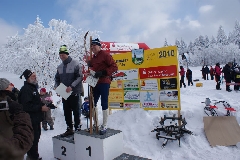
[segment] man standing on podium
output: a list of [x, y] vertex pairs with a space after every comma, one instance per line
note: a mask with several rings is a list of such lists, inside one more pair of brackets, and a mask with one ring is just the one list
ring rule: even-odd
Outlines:
[[74, 125], [75, 131], [79, 131], [81, 128], [79, 114], [79, 101], [80, 95], [83, 91], [82, 84], [82, 69], [79, 62], [73, 59], [69, 56], [69, 53], [66, 45], [62, 45], [59, 50], [59, 56], [62, 61], [62, 62], [57, 68], [57, 72], [55, 76], [55, 83], [54, 88], [57, 88], [62, 82], [66, 87], [67, 85], [66, 92], [68, 93], [72, 91], [71, 95], [66, 99], [62, 99], [64, 113], [65, 119], [67, 126], [67, 130], [65, 133], [61, 134], [61, 137], [65, 137], [69, 135], [74, 135], [72, 118], [72, 113], [73, 111], [74, 119]]
[[[96, 108], [98, 100], [101, 95], [101, 103], [103, 115], [103, 122], [101, 126], [100, 127], [100, 133], [101, 135], [105, 134], [107, 129], [108, 109], [108, 100], [110, 84], [112, 79], [112, 74], [118, 70], [118, 68], [112, 56], [101, 49], [101, 44], [98, 38], [93, 40], [92, 39], [91, 46], [92, 51], [94, 54], [90, 61], [88, 61], [88, 65], [95, 73], [94, 77], [99, 79], [97, 84], [93, 89], [94, 105]], [[94, 110], [97, 111], [97, 109]]]

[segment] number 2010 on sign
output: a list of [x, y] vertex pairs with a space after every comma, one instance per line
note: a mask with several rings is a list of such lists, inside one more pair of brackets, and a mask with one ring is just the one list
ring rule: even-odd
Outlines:
[[174, 50], [170, 50], [166, 51], [159, 51], [159, 58], [173, 57], [175, 56]]

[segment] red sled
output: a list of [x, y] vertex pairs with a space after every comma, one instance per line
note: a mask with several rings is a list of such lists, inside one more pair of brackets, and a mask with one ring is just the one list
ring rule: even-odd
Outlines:
[[217, 109], [217, 106], [213, 105], [214, 106], [210, 105], [210, 108], [213, 109]]
[[231, 111], [237, 111], [233, 108], [229, 108], [225, 107], [226, 110]]

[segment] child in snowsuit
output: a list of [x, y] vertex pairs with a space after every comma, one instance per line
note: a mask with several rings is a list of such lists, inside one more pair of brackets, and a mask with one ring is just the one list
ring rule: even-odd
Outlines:
[[186, 77], [188, 81], [188, 86], [190, 86], [190, 83], [193, 87], [192, 76], [192, 71], [188, 68], [186, 73]]
[[88, 97], [85, 97], [84, 100], [84, 102], [81, 107], [81, 111], [82, 115], [86, 116], [85, 117], [85, 118], [89, 118], [89, 113], [90, 109], [89, 106], [89, 102]]
[[184, 82], [185, 72], [183, 66], [180, 66], [180, 71], [179, 72], [181, 77], [180, 82], [180, 87], [181, 89], [183, 83], [184, 87], [185, 89], [186, 87], [186, 86]]
[[[45, 112], [44, 113], [42, 125], [43, 129], [46, 131], [48, 130], [47, 125], [47, 123], [50, 127], [50, 130], [54, 130], [53, 126], [54, 124], [53, 120], [51, 116], [51, 110], [49, 110]], [[40, 97], [42, 102], [52, 109], [56, 107], [52, 107], [54, 106], [52, 103], [53, 101], [50, 95], [47, 93], [45, 88], [41, 88], [40, 91]]]

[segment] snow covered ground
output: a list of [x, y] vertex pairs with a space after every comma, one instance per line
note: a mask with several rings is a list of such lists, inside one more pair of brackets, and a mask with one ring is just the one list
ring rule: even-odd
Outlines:
[[[158, 124], [159, 126], [160, 117], [167, 116], [173, 116], [173, 114], [177, 114], [177, 111], [145, 111], [141, 109], [133, 109], [126, 111], [123, 110], [115, 111], [109, 116], [108, 125], [111, 128], [123, 131], [124, 147], [124, 152], [129, 154], [151, 159], [156, 160], [166, 160], [164, 159], [174, 160], [240, 160], [240, 152], [238, 146], [222, 147], [224, 146], [211, 147], [207, 141], [203, 127], [203, 116], [206, 116], [203, 109], [205, 105], [201, 102], [205, 101], [205, 98], [209, 98], [212, 100], [224, 100], [230, 103], [230, 105], [237, 110], [234, 114], [237, 118], [238, 123], [240, 123], [239, 99], [240, 93], [233, 91], [229, 93], [225, 91], [225, 84], [221, 86], [222, 90], [215, 90], [216, 81], [212, 80], [201, 80], [201, 67], [191, 67], [193, 74], [193, 79], [199, 79], [203, 83], [203, 87], [189, 86], [186, 88], [181, 88], [181, 113], [186, 119], [187, 123], [186, 128], [194, 133], [191, 135], [186, 134], [181, 140], [181, 146], [178, 145], [178, 141], [169, 141], [165, 148], [162, 148], [163, 139], [157, 140], [156, 137], [156, 132], [151, 132]], [[63, 114], [62, 106], [61, 102], [57, 109], [54, 110], [52, 116], [55, 117], [55, 124], [54, 126], [55, 130], [51, 131], [52, 130], [45, 131], [43, 129], [39, 145], [39, 152], [44, 160], [54, 160], [52, 137], [65, 132], [66, 126]], [[23, 85], [23, 80], [20, 80], [18, 75], [5, 72], [0, 72], [1, 78], [4, 77], [13, 82], [18, 89]], [[81, 120], [84, 128], [86, 128], [86, 120], [83, 116]], [[102, 122], [101, 106], [99, 109], [99, 122]], [[53, 98], [55, 103], [60, 99], [54, 94]], [[87, 93], [87, 85], [85, 85], [85, 93]]]

